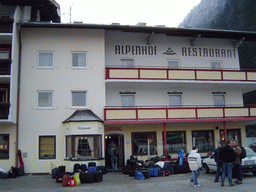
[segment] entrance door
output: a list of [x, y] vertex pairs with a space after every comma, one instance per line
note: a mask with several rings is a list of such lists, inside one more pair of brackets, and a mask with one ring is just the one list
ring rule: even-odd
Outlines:
[[119, 149], [118, 164], [118, 170], [121, 171], [123, 166], [124, 166], [124, 139], [123, 135], [109, 135], [105, 137], [105, 142], [106, 146], [105, 153], [105, 165], [107, 169], [112, 171], [111, 157], [110, 156], [108, 153], [108, 147], [112, 140], [113, 140], [116, 145], [117, 145]]
[[[232, 141], [234, 140], [238, 142], [238, 145], [241, 145], [241, 134], [240, 129], [227, 129], [227, 141], [230, 140], [228, 141]], [[220, 135], [221, 141], [223, 141], [224, 143], [225, 139], [224, 141], [225, 136], [224, 134], [224, 130], [220, 130]]]

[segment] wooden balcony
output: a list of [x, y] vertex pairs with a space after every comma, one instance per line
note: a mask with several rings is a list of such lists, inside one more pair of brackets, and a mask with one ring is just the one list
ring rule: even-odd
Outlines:
[[12, 33], [13, 25], [13, 19], [11, 18], [0, 18], [0, 33]]
[[157, 123], [180, 122], [196, 122], [219, 121], [239, 121], [256, 120], [256, 107], [185, 107], [171, 108], [166, 106], [152, 107], [148, 107], [132, 107], [128, 108], [116, 107], [106, 107], [104, 110], [104, 118], [105, 124], [113, 124], [146, 123]]
[[256, 71], [248, 70], [222, 70], [200, 69], [181, 69], [159, 68], [126, 68], [110, 67], [106, 67], [106, 79], [122, 79], [145, 80], [182, 80], [205, 81], [239, 81], [256, 82]]
[[11, 60], [9, 59], [0, 59], [0, 75], [10, 75]]
[[0, 119], [3, 119], [1, 120], [6, 119], [7, 120], [8, 119], [9, 111], [10, 103], [0, 103]]

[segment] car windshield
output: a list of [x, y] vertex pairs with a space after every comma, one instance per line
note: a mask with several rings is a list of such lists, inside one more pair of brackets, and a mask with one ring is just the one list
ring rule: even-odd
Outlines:
[[246, 156], [248, 157], [252, 157], [256, 156], [256, 153], [251, 149], [250, 148], [246, 148]]

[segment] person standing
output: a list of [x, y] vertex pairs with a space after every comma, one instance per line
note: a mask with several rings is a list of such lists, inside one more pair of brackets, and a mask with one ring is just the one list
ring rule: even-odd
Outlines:
[[214, 182], [218, 182], [220, 175], [220, 170], [222, 166], [222, 159], [221, 161], [219, 154], [220, 154], [220, 150], [223, 148], [223, 144], [220, 140], [220, 142], [218, 142], [218, 147], [216, 148], [213, 156], [216, 163], [217, 169]]
[[233, 161], [235, 161], [236, 157], [235, 152], [232, 148], [232, 144], [229, 140], [224, 148], [223, 146], [223, 148], [220, 151], [220, 152], [219, 156], [223, 163], [223, 168], [221, 182], [221, 186], [224, 186], [225, 179], [226, 173], [228, 176], [229, 186], [232, 187], [236, 185], [233, 183], [232, 182], [232, 173]]
[[200, 185], [198, 183], [197, 178], [199, 177], [200, 173], [200, 169], [202, 166], [201, 161], [201, 157], [199, 153], [198, 152], [198, 147], [196, 146], [194, 146], [193, 149], [189, 155], [188, 158], [189, 167], [192, 172], [192, 178], [189, 180], [188, 181], [190, 185], [193, 185], [193, 181], [194, 183], [194, 187], [199, 187]]
[[112, 169], [113, 172], [118, 171], [117, 168], [117, 163], [118, 157], [117, 159], [118, 152], [118, 148], [116, 144], [115, 144], [113, 140], [111, 140], [111, 142], [108, 147], [108, 153], [110, 156], [111, 157]]
[[237, 184], [242, 184], [243, 176], [241, 166], [241, 160], [240, 155], [242, 152], [242, 150], [240, 146], [239, 147], [237, 141], [233, 141], [233, 148], [235, 152], [236, 156], [236, 158], [234, 162], [233, 161], [234, 169], [237, 179], [237, 181], [233, 182]]

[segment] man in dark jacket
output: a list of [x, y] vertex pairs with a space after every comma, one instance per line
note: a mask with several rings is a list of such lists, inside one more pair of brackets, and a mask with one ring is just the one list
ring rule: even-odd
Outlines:
[[232, 172], [233, 162], [235, 161], [236, 157], [235, 151], [232, 148], [232, 143], [229, 141], [228, 141], [226, 146], [220, 150], [220, 159], [222, 160], [223, 164], [223, 169], [221, 181], [221, 186], [224, 186], [225, 179], [226, 173], [228, 176], [229, 186], [231, 187], [236, 185], [233, 183], [232, 182]]
[[218, 182], [220, 174], [220, 170], [222, 166], [222, 161], [219, 156], [220, 152], [220, 151], [223, 147], [223, 143], [220, 141], [218, 144], [218, 148], [216, 148], [213, 156], [217, 166], [217, 169], [215, 178], [214, 182]]
[[233, 148], [235, 152], [236, 156], [236, 158], [234, 162], [233, 163], [234, 167], [234, 171], [235, 171], [237, 177], [237, 181], [234, 182], [237, 184], [242, 184], [243, 176], [241, 167], [241, 163], [242, 159], [241, 161], [240, 155], [242, 152], [241, 147], [239, 147], [237, 141], [233, 141]]

